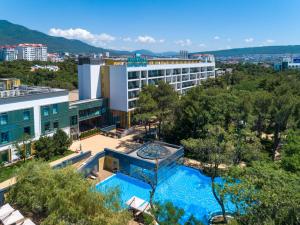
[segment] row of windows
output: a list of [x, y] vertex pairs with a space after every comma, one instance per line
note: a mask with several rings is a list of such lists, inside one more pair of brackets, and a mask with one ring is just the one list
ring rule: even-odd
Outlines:
[[[89, 116], [93, 116], [100, 115], [101, 113], [101, 109], [98, 105], [98, 107], [89, 108], [89, 109], [80, 110], [79, 112], [79, 116], [80, 118]], [[102, 110], [102, 113], [104, 113], [106, 109], [104, 107]]]
[[[45, 122], [44, 125], [44, 132], [47, 133], [51, 131], [52, 130], [51, 127], [51, 122]], [[54, 121], [53, 124], [53, 126], [52, 126], [54, 130], [59, 129], [59, 122], [58, 121]]]
[[[43, 116], [49, 116], [50, 112], [50, 106], [44, 106], [43, 109]], [[52, 107], [52, 114], [54, 114], [54, 115], [58, 113], [58, 106], [57, 104], [53, 104]]]
[[[166, 71], [165, 73], [164, 70], [149, 70], [148, 73], [148, 77], [151, 77], [164, 76], [166, 72], [167, 76], [172, 74], [174, 75], [183, 74], [187, 74], [190, 70], [190, 73], [204, 72], [209, 71], [213, 71], [214, 69], [214, 67], [194, 67], [192, 68], [185, 68], [179, 69], [181, 68], [171, 69], [166, 69]], [[147, 71], [130, 71], [132, 72], [128, 72], [128, 78], [129, 80], [133, 79], [146, 78], [147, 76]]]
[[[8, 124], [8, 115], [7, 113], [3, 113], [1, 114], [0, 115], [0, 125], [4, 125]], [[30, 120], [30, 111], [28, 110], [24, 110], [23, 113], [23, 120], [26, 121]]]
[[[10, 142], [10, 138], [9, 131], [5, 131], [7, 132], [1, 132], [0, 137], [0, 144], [5, 144]], [[27, 126], [23, 128], [23, 133], [24, 135], [28, 135], [30, 136], [32, 135], [31, 128], [30, 126]]]

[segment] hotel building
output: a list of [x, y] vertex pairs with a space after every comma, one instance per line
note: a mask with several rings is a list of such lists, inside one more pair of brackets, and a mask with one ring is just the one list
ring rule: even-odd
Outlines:
[[17, 58], [21, 60], [34, 61], [36, 60], [41, 61], [47, 61], [47, 46], [42, 44], [30, 44], [24, 43], [26, 44], [20, 44], [16, 46], [16, 50], [18, 51], [18, 56]]
[[67, 90], [44, 87], [29, 86], [21, 85], [19, 79], [1, 79], [0, 84], [0, 163], [15, 160], [18, 158], [14, 149], [14, 143], [19, 142], [26, 135], [35, 140], [44, 135], [52, 135], [58, 129], [62, 129], [73, 138], [77, 138], [80, 133], [94, 128], [106, 126], [110, 124], [110, 113], [108, 107], [108, 100], [101, 98], [79, 100], [72, 102], [69, 101], [69, 93]]
[[15, 46], [0, 46], [0, 61], [12, 61], [17, 60], [17, 49], [16, 51]]
[[209, 56], [208, 58], [196, 59], [148, 59], [148, 60], [139, 57], [126, 59], [106, 59], [101, 68], [101, 78], [102, 96], [109, 99], [109, 107], [115, 115], [119, 116], [121, 123], [121, 127], [127, 128], [131, 126], [131, 116], [136, 106], [137, 100], [140, 92], [143, 87], [149, 84], [158, 84], [159, 81], [163, 81], [173, 86], [178, 93], [183, 94], [188, 90], [193, 87], [200, 84], [204, 80], [215, 77], [215, 62], [213, 57]]

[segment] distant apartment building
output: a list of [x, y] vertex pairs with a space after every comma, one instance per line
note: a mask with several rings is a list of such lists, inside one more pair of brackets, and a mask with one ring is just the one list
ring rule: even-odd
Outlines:
[[47, 46], [42, 44], [29, 44], [25, 43], [23, 44], [18, 44], [16, 47], [16, 48], [18, 52], [18, 56], [17, 58], [21, 60], [33, 61], [37, 60], [38, 61], [47, 61]]
[[16, 46], [0, 46], [0, 61], [13, 61], [17, 59], [17, 51], [15, 47]]
[[59, 67], [55, 65], [48, 65], [42, 66], [44, 65], [40, 66], [42, 65], [35, 65], [31, 67], [31, 71], [44, 70], [52, 71], [55, 72], [59, 71]]
[[188, 51], [186, 50], [180, 50], [179, 54], [180, 58], [184, 59], [188, 59], [189, 58]]
[[136, 106], [137, 100], [140, 92], [143, 87], [149, 84], [157, 84], [161, 81], [171, 84], [178, 93], [183, 94], [188, 90], [193, 87], [200, 84], [204, 80], [215, 77], [215, 62], [213, 56], [208, 55], [208, 59], [189, 59], [173, 58], [151, 59], [147, 59], [140, 57], [114, 59], [112, 58], [101, 61], [90, 58], [80, 58], [78, 67], [79, 89], [80, 98], [95, 98], [99, 96], [109, 99], [110, 109], [114, 115], [120, 117], [120, 127], [127, 128], [131, 126], [131, 116]]
[[285, 59], [284, 57], [280, 63], [274, 63], [273, 68], [275, 69], [273, 70], [279, 71], [283, 71], [289, 69], [300, 69], [300, 57], [285, 57]]

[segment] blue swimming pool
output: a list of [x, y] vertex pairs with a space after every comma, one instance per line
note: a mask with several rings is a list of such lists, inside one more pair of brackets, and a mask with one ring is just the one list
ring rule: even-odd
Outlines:
[[[188, 218], [192, 213], [197, 218], [206, 223], [207, 223], [209, 216], [213, 213], [221, 211], [220, 207], [214, 198], [211, 189], [211, 182], [210, 178], [201, 173], [197, 170], [184, 166], [179, 165], [174, 168], [174, 172], [158, 185], [155, 195], [155, 200], [160, 202], [171, 201], [176, 206], [183, 208], [185, 212], [184, 220]], [[119, 173], [96, 185], [96, 190], [103, 192], [113, 187], [118, 187], [121, 192], [121, 197], [123, 204], [133, 196], [136, 196], [149, 201], [149, 194], [150, 186], [147, 184], [137, 179]], [[234, 206], [229, 201], [226, 205], [227, 210], [232, 211], [234, 210]], [[220, 178], [217, 182], [221, 182]]]

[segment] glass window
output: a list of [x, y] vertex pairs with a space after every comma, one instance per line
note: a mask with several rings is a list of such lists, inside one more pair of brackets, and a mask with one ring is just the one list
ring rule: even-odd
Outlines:
[[1, 114], [0, 115], [0, 125], [6, 125], [8, 122], [8, 115], [5, 113]]
[[23, 120], [25, 120], [25, 121], [30, 119], [30, 111], [27, 110], [23, 112]]
[[45, 132], [49, 132], [50, 130], [50, 122], [46, 122], [45, 124], [44, 122], [44, 130]]
[[1, 138], [0, 142], [1, 140], [1, 144], [8, 143], [9, 141], [9, 132], [8, 131], [6, 132], [2, 132], [1, 135], [0, 139]]
[[59, 113], [58, 112], [58, 105], [56, 104], [54, 104], [52, 109], [52, 113], [55, 114]]
[[76, 125], [77, 125], [77, 121], [78, 119], [76, 115], [74, 117], [73, 115], [70, 119], [71, 126]]
[[49, 116], [49, 106], [45, 106], [43, 109], [43, 116]]
[[24, 134], [31, 135], [31, 130], [30, 126], [26, 126], [28, 127], [24, 127]]
[[53, 122], [53, 127], [54, 129], [58, 129], [59, 127], [59, 123], [60, 122], [57, 121]]

